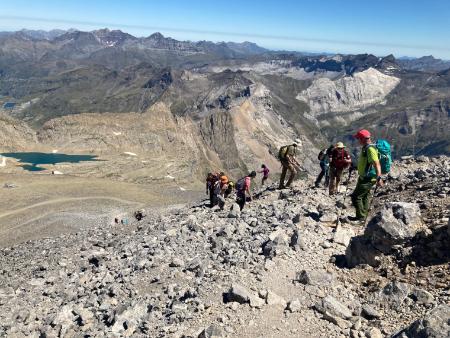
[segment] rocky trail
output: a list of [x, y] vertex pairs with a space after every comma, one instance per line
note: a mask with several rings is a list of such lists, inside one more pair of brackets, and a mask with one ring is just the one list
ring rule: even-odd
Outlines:
[[[311, 181], [297, 181], [293, 188], [280, 191], [270, 188], [258, 192], [258, 198], [248, 204], [242, 213], [229, 199], [225, 211], [212, 210], [201, 204], [155, 212], [144, 212], [144, 218], [127, 226], [96, 225], [85, 231], [29, 242], [0, 250], [0, 336], [11, 337], [362, 337], [370, 338], [387, 337], [450, 337], [450, 209], [450, 159], [446, 157], [423, 158], [407, 158], [397, 163], [385, 186], [377, 192], [372, 214], [365, 229], [350, 224], [346, 219], [352, 212], [350, 197], [342, 207], [343, 192], [331, 199], [324, 189], [313, 189]], [[335, 228], [338, 206], [343, 208], [339, 227]]]

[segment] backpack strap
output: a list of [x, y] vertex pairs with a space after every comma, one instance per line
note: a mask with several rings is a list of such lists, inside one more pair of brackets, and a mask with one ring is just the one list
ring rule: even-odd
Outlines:
[[371, 147], [375, 147], [373, 148], [377, 149], [375, 145], [373, 144], [369, 144], [364, 146], [362, 152], [366, 159], [365, 172], [365, 173], [364, 177], [368, 178], [369, 173], [373, 167], [373, 164], [368, 162], [368, 153], [367, 155], [368, 149]]

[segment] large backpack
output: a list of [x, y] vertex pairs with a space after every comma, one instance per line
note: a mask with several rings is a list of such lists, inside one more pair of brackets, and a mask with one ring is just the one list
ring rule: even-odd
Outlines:
[[245, 182], [246, 177], [244, 177], [240, 179], [236, 182], [235, 187], [236, 191], [239, 192], [244, 190]]
[[348, 152], [344, 149], [335, 148], [332, 153], [332, 159], [331, 166], [332, 166], [337, 169], [343, 169], [349, 166], [349, 163], [345, 159], [350, 157], [349, 156]]
[[288, 150], [288, 146], [283, 146], [281, 147], [280, 147], [278, 155], [278, 159], [280, 160], [284, 160], [286, 156]]
[[325, 158], [325, 156], [327, 149], [323, 149], [325, 150], [321, 150], [318, 155], [318, 160], [321, 161]]
[[[374, 145], [370, 145], [365, 148], [365, 156], [367, 156], [367, 147], [375, 147], [378, 153], [379, 160], [382, 174], [388, 174], [390, 171], [392, 163], [391, 146], [388, 141], [383, 139], [379, 139]], [[366, 169], [366, 176], [371, 177], [376, 177], [376, 168], [372, 165], [368, 165]]]

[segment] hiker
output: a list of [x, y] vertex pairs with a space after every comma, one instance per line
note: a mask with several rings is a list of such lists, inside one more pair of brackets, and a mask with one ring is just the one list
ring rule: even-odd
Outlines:
[[228, 178], [225, 174], [224, 172], [220, 172], [218, 176], [219, 178], [215, 184], [214, 193], [214, 205], [218, 204], [221, 210], [225, 209], [224, 208], [225, 202], [225, 192], [228, 188], [228, 184], [229, 182]]
[[[357, 167], [358, 175], [359, 175], [356, 187], [351, 196], [352, 200], [352, 203], [356, 210], [356, 217], [351, 216], [347, 219], [360, 223], [366, 220], [369, 209], [369, 195], [372, 187], [376, 184], [379, 186], [383, 186], [381, 167], [377, 149], [372, 143], [370, 132], [364, 129], [362, 129], [355, 134], [354, 136], [358, 141], [362, 149], [358, 160]], [[376, 170], [371, 170], [373, 168]]]
[[318, 159], [320, 162], [321, 171], [318, 176], [315, 182], [315, 187], [318, 188], [323, 177], [325, 177], [325, 186], [329, 186], [329, 158], [334, 147], [335, 146], [331, 145], [328, 148], [321, 150], [318, 156]]
[[[290, 186], [294, 179], [297, 173], [297, 169], [296, 167], [300, 165], [295, 158], [297, 149], [297, 144], [301, 140], [295, 140], [295, 142], [291, 145], [284, 146], [280, 148], [279, 153], [279, 159], [282, 165], [282, 171], [280, 179], [279, 189], [283, 189]], [[290, 171], [290, 176], [285, 186], [284, 181], [286, 176], [287, 171]]]
[[210, 204], [211, 209], [214, 205], [214, 185], [215, 183], [218, 179], [217, 175], [210, 172], [211, 173], [208, 173], [206, 181], [206, 194], [209, 194]]
[[253, 171], [246, 176], [238, 180], [236, 184], [236, 202], [239, 206], [241, 211], [242, 211], [246, 203], [246, 198], [247, 200], [246, 193], [247, 193], [249, 197], [248, 197], [250, 201], [252, 200], [252, 196], [250, 191], [251, 179], [256, 177], [256, 171]]
[[343, 171], [351, 165], [351, 158], [349, 154], [345, 149], [345, 145], [341, 142], [338, 142], [335, 146], [330, 155], [330, 159], [329, 170], [330, 174], [329, 185], [329, 195], [331, 196], [336, 193], [339, 189], [338, 189], [342, 175]]
[[230, 180], [228, 183], [227, 187], [224, 192], [224, 195], [225, 199], [229, 197], [231, 193], [232, 193], [235, 186], [234, 182]]
[[267, 180], [268, 179], [270, 170], [269, 169], [265, 164], [262, 164], [261, 166], [262, 170], [258, 172], [263, 174], [263, 176], [261, 182], [261, 186], [264, 186], [264, 184]]

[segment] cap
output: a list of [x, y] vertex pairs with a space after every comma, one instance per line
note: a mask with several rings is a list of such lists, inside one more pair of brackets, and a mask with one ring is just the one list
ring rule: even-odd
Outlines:
[[359, 131], [353, 136], [353, 137], [357, 139], [367, 139], [371, 137], [371, 133], [367, 130], [363, 129]]
[[338, 148], [345, 148], [345, 145], [341, 142], [337, 142], [339, 143], [336, 143], [335, 147]]

